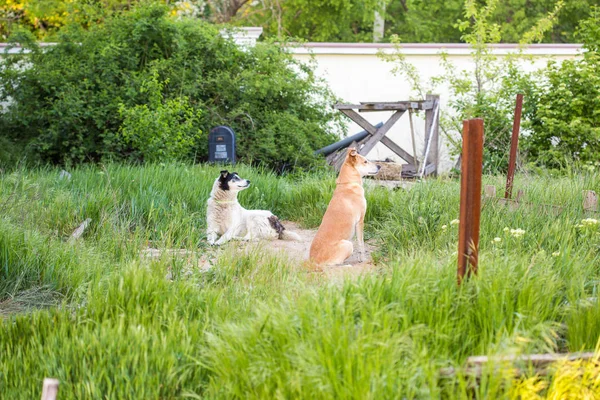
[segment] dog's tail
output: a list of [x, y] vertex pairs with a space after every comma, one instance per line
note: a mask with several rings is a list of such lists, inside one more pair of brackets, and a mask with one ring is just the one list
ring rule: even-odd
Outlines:
[[279, 239], [284, 240], [295, 241], [299, 241], [302, 239], [301, 238], [297, 233], [286, 230], [279, 235]]
[[268, 218], [269, 222], [272, 227], [278, 234], [278, 238], [281, 240], [300, 241], [301, 239], [299, 235], [293, 232], [287, 231], [283, 225], [279, 220], [277, 216], [273, 215]]

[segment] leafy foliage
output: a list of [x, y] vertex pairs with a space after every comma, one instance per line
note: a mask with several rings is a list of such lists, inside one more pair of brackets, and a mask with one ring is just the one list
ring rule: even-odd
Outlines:
[[600, 40], [600, 7], [593, 8], [592, 18], [582, 22], [578, 35], [584, 41], [586, 49], [582, 59], [564, 61], [560, 64], [550, 62], [544, 74], [544, 81], [540, 86], [537, 93], [537, 106], [530, 116], [533, 132], [526, 142], [531, 160], [541, 165], [556, 167], [562, 166], [573, 161], [592, 164], [600, 160], [600, 56], [598, 44]]
[[189, 158], [196, 154], [201, 161], [207, 154], [207, 133], [213, 126], [230, 125], [238, 135], [238, 150], [240, 159], [263, 163], [280, 170], [293, 165], [307, 166], [314, 162], [313, 150], [332, 142], [340, 125], [335, 123], [337, 117], [329, 106], [334, 100], [326, 86], [314, 76], [312, 67], [293, 60], [280, 46], [264, 42], [245, 50], [221, 36], [216, 28], [208, 24], [188, 19], [177, 20], [167, 16], [167, 7], [153, 6], [140, 8], [87, 31], [77, 27], [60, 31], [56, 46], [40, 47], [31, 35], [22, 34], [14, 40], [30, 50], [29, 54], [11, 54], [0, 74], [0, 101], [11, 100], [0, 123], [0, 134], [28, 147], [35, 156], [52, 163], [94, 161], [110, 158], [131, 160]]
[[[177, 1], [155, 0], [169, 6], [171, 15], [186, 16], [222, 23], [262, 26], [266, 37], [300, 37], [306, 40], [364, 42], [372, 41], [374, 12], [385, 6], [385, 40], [390, 41], [393, 35], [398, 35], [402, 42], [433, 42], [442, 43], [462, 41], [462, 34], [456, 23], [462, 16], [465, 0], [254, 0], [181, 0]], [[18, 26], [26, 27], [39, 38], [50, 37], [65, 24], [76, 23], [86, 28], [105, 21], [113, 15], [126, 11], [146, 0], [43, 0], [6, 0], [5, 4], [0, 4], [0, 14], [7, 16], [0, 20], [0, 36], [6, 37]], [[563, 0], [509, 0], [499, 2], [490, 16], [490, 21], [498, 25], [501, 42], [517, 42], [542, 18], [554, 9]], [[541, 41], [558, 43], [573, 42], [575, 29], [580, 21], [588, 16], [591, 6], [598, 2], [594, 0], [570, 0], [565, 2], [552, 28], [545, 31]]]
[[[260, 0], [247, 3], [233, 18], [234, 23], [259, 25], [265, 27], [265, 35], [292, 36], [314, 41], [334, 41], [369, 42], [373, 40], [372, 32], [374, 12], [381, 9], [385, 4], [385, 40], [391, 42], [393, 35], [397, 35], [401, 42], [434, 42], [441, 43], [465, 41], [457, 21], [462, 17], [465, 6], [470, 2], [463, 0], [383, 0], [379, 1], [333, 0], [322, 1], [310, 0]], [[489, 14], [489, 22], [496, 25], [500, 42], [517, 42], [541, 20], [558, 7], [561, 11], [548, 29], [543, 30], [543, 35], [539, 40], [543, 42], [572, 42], [575, 28], [580, 20], [588, 16], [591, 5], [595, 4], [595, 0], [575, 0], [565, 2], [561, 0], [511, 0], [498, 2]], [[478, 2], [479, 6], [485, 2]]]
[[164, 102], [162, 92], [163, 86], [154, 75], [150, 81], [142, 84], [141, 92], [149, 92], [149, 103], [135, 106], [131, 108], [121, 105], [119, 112], [124, 119], [120, 131], [125, 143], [129, 145], [138, 152], [137, 158], [147, 161], [160, 161], [166, 159], [178, 159], [183, 155], [190, 154], [196, 144], [201, 138], [200, 132], [197, 128], [200, 117], [200, 111], [195, 109], [190, 105], [188, 97], [173, 98]]
[[250, 24], [263, 26], [265, 30], [264, 35], [269, 36], [283, 37], [288, 36], [296, 37], [311, 41], [326, 41], [343, 42], [372, 41], [374, 14], [376, 10], [381, 11], [381, 7], [385, 2], [378, 0], [324, 0], [320, 1], [308, 0], [264, 0], [262, 1], [252, 2], [240, 13], [236, 19], [238, 23], [246, 25]]
[[[523, 59], [517, 54], [499, 60], [492, 52], [489, 44], [499, 42], [501, 37], [501, 26], [493, 23], [492, 19], [499, 2], [495, 0], [488, 0], [482, 6], [476, 0], [467, 0], [465, 4], [464, 19], [458, 25], [463, 33], [463, 40], [470, 44], [474, 64], [473, 68], [461, 69], [449, 61], [445, 54], [440, 54], [440, 62], [444, 69], [444, 73], [433, 77], [428, 83], [423, 81], [415, 67], [408, 62], [402, 53], [401, 45], [396, 37], [396, 50], [392, 55], [381, 54], [382, 58], [395, 64], [393, 71], [399, 75], [407, 77], [413, 89], [423, 99], [426, 93], [435, 92], [440, 85], [445, 85], [449, 90], [447, 105], [449, 109], [441, 114], [440, 125], [451, 147], [451, 152], [459, 155], [462, 143], [459, 139], [463, 120], [471, 118], [483, 118], [485, 122], [484, 166], [485, 172], [496, 172], [506, 170], [508, 163], [508, 152], [515, 98], [516, 93], [525, 93], [528, 99], [535, 88], [533, 81], [529, 75], [522, 72], [517, 62]], [[552, 27], [559, 9], [555, 9], [525, 34], [523, 41], [539, 39]]]

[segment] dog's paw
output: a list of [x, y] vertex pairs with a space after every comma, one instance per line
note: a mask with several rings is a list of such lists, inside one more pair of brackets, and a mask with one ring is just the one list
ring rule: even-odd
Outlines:
[[215, 245], [216, 240], [217, 242], [218, 235], [214, 233], [209, 233], [207, 236], [207, 243], [210, 245]]
[[228, 240], [223, 237], [222, 237], [213, 244], [216, 246], [220, 246], [228, 242]]

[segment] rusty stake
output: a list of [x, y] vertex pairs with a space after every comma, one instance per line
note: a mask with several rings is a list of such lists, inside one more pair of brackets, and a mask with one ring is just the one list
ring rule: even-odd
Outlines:
[[463, 142], [461, 166], [461, 186], [458, 253], [458, 268], [457, 277], [459, 286], [466, 275], [468, 276], [472, 273], [477, 274], [479, 241], [481, 202], [482, 172], [483, 154], [483, 119], [463, 120]]
[[523, 94], [517, 94], [512, 133], [509, 160], [507, 179], [505, 194], [505, 199], [510, 199], [512, 195], [513, 183], [514, 175], [516, 167], [516, 161], [518, 145], [520, 125], [522, 110]]

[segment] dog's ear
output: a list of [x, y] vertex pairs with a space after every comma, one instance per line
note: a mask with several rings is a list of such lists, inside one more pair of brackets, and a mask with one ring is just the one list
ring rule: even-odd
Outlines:
[[352, 157], [356, 157], [358, 153], [357, 152], [356, 148], [349, 148], [348, 151], [348, 155], [350, 155]]
[[220, 172], [220, 176], [222, 179], [226, 179], [229, 174], [228, 170], [223, 170]]

